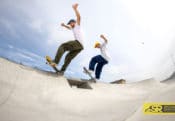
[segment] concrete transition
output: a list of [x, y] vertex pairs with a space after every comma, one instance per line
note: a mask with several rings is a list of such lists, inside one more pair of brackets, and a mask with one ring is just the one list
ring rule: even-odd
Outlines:
[[175, 121], [175, 115], [158, 115], [147, 116], [142, 113], [142, 106], [144, 102], [175, 102], [175, 78], [171, 79], [172, 84], [165, 83], [161, 83], [152, 79], [139, 82], [135, 83], [117, 85], [113, 84], [99, 83], [100, 82], [89, 85], [94, 89], [91, 90], [87, 89], [75, 88], [71, 88], [66, 78], [62, 77], [58, 77], [57, 75], [50, 72], [46, 72], [34, 69], [17, 64], [4, 59], [0, 58], [0, 121]]

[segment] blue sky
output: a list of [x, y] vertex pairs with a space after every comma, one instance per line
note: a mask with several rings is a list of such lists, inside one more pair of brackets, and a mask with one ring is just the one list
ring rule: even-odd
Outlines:
[[[101, 81], [109, 82], [117, 79], [124, 78], [130, 81], [136, 81], [154, 77], [161, 80], [169, 76], [174, 70], [174, 66], [172, 62], [174, 59], [174, 49], [175, 17], [174, 13], [175, 9], [174, 7], [175, 3], [173, 0], [129, 0], [91, 0], [87, 1], [79, 0], [66, 0], [64, 1], [58, 0], [1, 0], [0, 9], [0, 55], [4, 57], [10, 58], [10, 59], [33, 67], [37, 67], [46, 70], [50, 70], [52, 69], [45, 64], [44, 56], [47, 55], [54, 57], [58, 47], [62, 43], [74, 39], [71, 31], [64, 29], [59, 25], [63, 22], [67, 23], [68, 20], [75, 17], [74, 13], [71, 6], [74, 3], [79, 2], [79, 8], [82, 18], [82, 27], [84, 34], [85, 46], [85, 50], [75, 58], [69, 67], [66, 76], [82, 78], [87, 78], [87, 76], [83, 74], [82, 69], [83, 66], [88, 66], [89, 60], [95, 55], [99, 54], [99, 51], [93, 48], [94, 42], [98, 40], [100, 42], [99, 35], [101, 34], [105, 34], [109, 40], [108, 49], [111, 56], [111, 60], [109, 64], [104, 67]], [[60, 66], [63, 62], [60, 62], [59, 68]]]

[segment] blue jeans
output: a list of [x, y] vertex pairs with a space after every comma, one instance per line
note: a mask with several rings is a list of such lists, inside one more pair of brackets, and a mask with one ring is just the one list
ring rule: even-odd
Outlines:
[[[95, 70], [95, 72], [96, 79], [100, 79], [100, 77], [102, 70], [103, 66], [109, 62], [100, 55], [96, 55], [98, 56], [94, 56], [91, 60], [89, 66], [89, 70], [90, 70], [94, 71]], [[96, 69], [95, 69], [95, 65], [97, 64]]]

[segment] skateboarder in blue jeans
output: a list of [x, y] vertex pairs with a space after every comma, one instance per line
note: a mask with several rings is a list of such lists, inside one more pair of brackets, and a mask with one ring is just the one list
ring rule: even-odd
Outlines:
[[[100, 49], [101, 53], [101, 55], [94, 56], [91, 60], [89, 64], [89, 70], [90, 72], [94, 72], [95, 70], [95, 77], [98, 81], [99, 80], [101, 75], [102, 69], [104, 65], [108, 64], [109, 58], [110, 58], [108, 52], [107, 54], [107, 50], [106, 46], [108, 42], [108, 41], [104, 35], [100, 35], [100, 37], [105, 41], [101, 44], [98, 42], [95, 43], [95, 48], [96, 48]], [[96, 65], [96, 69], [95, 67]]]

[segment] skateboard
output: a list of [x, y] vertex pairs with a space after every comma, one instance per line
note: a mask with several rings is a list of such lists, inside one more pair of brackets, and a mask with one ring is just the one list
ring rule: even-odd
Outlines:
[[50, 65], [56, 72], [57, 73], [61, 72], [56, 68], [58, 67], [54, 66], [51, 65], [52, 61], [51, 57], [47, 56], [45, 57], [46, 59], [46, 64]]
[[83, 67], [85, 73], [91, 78], [92, 82], [96, 83], [96, 80], [91, 74], [86, 67]]

